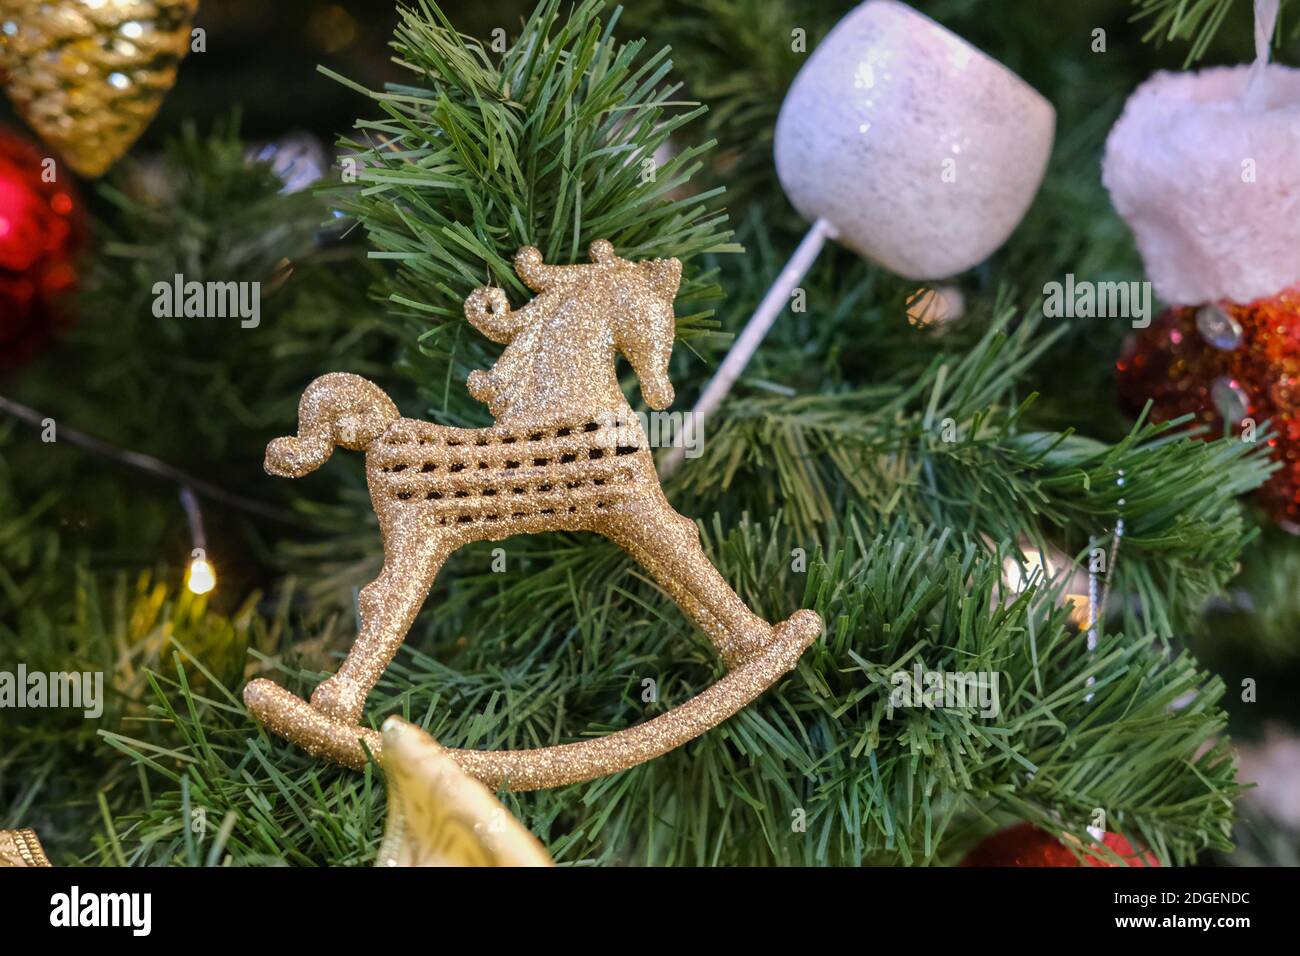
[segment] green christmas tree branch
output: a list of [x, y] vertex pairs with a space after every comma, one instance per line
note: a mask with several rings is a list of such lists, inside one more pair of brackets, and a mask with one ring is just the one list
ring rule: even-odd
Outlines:
[[[1081, 261], [1114, 266], [1117, 246], [1098, 183], [1070, 186], [1108, 125], [1100, 112], [1053, 167], [1050, 202], [1066, 194], [1076, 215], [1040, 215], [992, 268], [963, 278], [970, 319], [938, 331], [909, 326], [902, 306], [911, 288], [843, 251], [830, 251], [807, 280], [809, 312], [784, 316], [671, 495], [682, 511], [699, 517], [707, 550], [747, 604], [772, 621], [811, 605], [831, 623], [827, 635], [779, 686], [713, 733], [630, 772], [563, 790], [503, 797], [564, 863], [743, 864], [946, 863], [996, 826], [1027, 819], [1083, 842], [1098, 818], [1174, 863], [1226, 845], [1236, 783], [1224, 736], [1223, 687], [1179, 649], [1183, 634], [1201, 626], [1204, 600], [1222, 591], [1253, 531], [1234, 495], [1260, 482], [1269, 468], [1257, 445], [1197, 441], [1142, 424], [1104, 444], [1050, 424], [1029, 383], [1041, 381], [1089, 425], [1114, 403], [1079, 371], [1073, 344], [1083, 334], [1104, 354], [1114, 330], [1048, 330], [995, 292], [1001, 260], [1024, 289]], [[258, 729], [238, 702], [249, 674], [272, 674], [304, 694], [333, 669], [356, 630], [350, 595], [376, 573], [379, 544], [354, 456], [343, 455], [307, 482], [274, 485], [330, 536], [293, 542], [290, 557], [304, 582], [278, 581], [278, 598], [218, 608], [113, 568], [143, 561], [88, 548], [59, 520], [81, 489], [8, 433], [0, 458], [0, 513], [24, 518], [0, 526], [0, 640], [31, 661], [76, 660], [108, 670], [115, 690], [98, 739], [57, 719], [0, 727], [0, 795], [11, 826], [46, 820], [42, 833], [63, 862], [365, 865], [373, 860], [385, 816], [382, 776], [329, 767]], [[486, 39], [462, 38], [431, 5], [405, 15], [396, 53], [415, 78], [374, 95], [380, 114], [352, 136], [359, 182], [336, 202], [362, 219], [381, 258], [393, 260], [381, 294], [399, 316], [406, 365], [438, 418], [460, 424], [483, 420], [460, 383], [492, 356], [459, 319], [462, 296], [489, 280], [523, 298], [509, 267], [516, 246], [534, 241], [555, 261], [581, 261], [592, 238], [613, 238], [623, 255], [682, 255], [689, 260], [681, 333], [694, 346], [725, 287], [717, 323], [737, 328], [784, 257], [791, 220], [761, 147], [743, 148], [775, 115], [769, 95], [748, 98], [742, 45], [720, 110], [667, 134], [678, 154], [715, 137], [732, 156], [698, 152], [646, 189], [639, 160], [659, 150], [680, 98], [652, 44], [619, 45], [591, 3], [570, 11], [545, 2], [502, 53]], [[446, 566], [408, 640], [367, 704], [367, 721], [402, 713], [451, 746], [516, 747], [562, 742], [638, 724], [706, 687], [723, 672], [709, 646], [654, 583], [610, 543], [563, 535], [512, 539], [498, 573], [488, 544], [464, 549]], [[232, 476], [258, 463], [265, 434], [291, 430], [297, 393], [317, 371], [345, 368], [383, 374], [382, 353], [357, 352], [353, 324], [376, 325], [364, 294], [371, 269], [333, 286], [328, 265], [289, 310], [273, 357], [220, 352], [220, 342], [185, 338], [175, 351], [191, 358], [141, 368], [177, 389], [245, 361], [245, 388], [269, 374], [243, 410], [207, 421]], [[1004, 570], [1025, 545], [1055, 544], [1080, 561], [1125, 518], [1111, 606], [1094, 651], [1066, 620], [1061, 580], [1007, 594]], [[221, 235], [244, 220], [216, 201], [137, 213], [119, 206], [116, 302], [139, 304], [190, 236]], [[998, 673], [1000, 711], [890, 707], [896, 674], [924, 670]], [[744, 172], [746, 256], [733, 256], [714, 196], [686, 198], [676, 191], [687, 172], [708, 192]], [[746, 25], [738, 15], [682, 55], [716, 57]], [[778, 19], [749, 37], [780, 27], [780, 55], [752, 65], [770, 81], [788, 68], [786, 27]], [[684, 397], [709, 369], [680, 349], [673, 372]], [[132, 398], [169, 436], [187, 411]], [[199, 249], [234, 269], [243, 240], [199, 242]], [[190, 155], [191, 166], [229, 162], [235, 191], [234, 156], [209, 142]], [[637, 9], [655, 39], [674, 36], [677, 21]], [[265, 185], [264, 224], [292, 217]], [[1074, 377], [1041, 371], [1066, 352]], [[692, 99], [707, 87], [686, 68]]]
[[411, 358], [422, 383], [437, 394], [439, 411], [454, 421], [483, 415], [442, 382], [462, 382], [467, 369], [487, 363], [491, 354], [476, 335], [465, 335], [461, 303], [475, 287], [490, 283], [505, 288], [517, 303], [527, 296], [512, 267], [513, 254], [524, 245], [537, 245], [547, 262], [585, 262], [587, 246], [596, 239], [612, 240], [619, 254], [635, 258], [676, 256], [687, 265], [678, 305], [697, 309], [678, 318], [679, 335], [687, 339], [708, 330], [706, 301], [721, 296], [714, 277], [693, 266], [701, 252], [735, 251], [717, 200], [721, 190], [681, 196], [711, 143], [671, 150], [674, 134], [705, 111], [676, 98], [679, 86], [666, 80], [671, 64], [666, 49], [647, 54], [645, 40], [619, 43], [612, 36], [619, 10], [602, 24], [600, 0], [586, 0], [569, 9], [556, 0], [548, 0], [537, 7], [501, 53], [479, 39], [460, 35], [434, 3], [403, 9], [394, 44], [396, 62], [413, 73], [415, 81], [372, 93], [330, 74], [373, 98], [384, 116], [357, 122], [359, 137], [346, 140], [361, 188], [341, 194], [340, 205], [363, 220], [376, 257], [397, 263], [387, 301], [418, 335], [424, 355]]
[[[1234, 781], [1216, 701], [1223, 687], [1150, 635], [1105, 633], [1091, 654], [1067, 620], [1058, 589], [1036, 585], [1019, 594], [1006, 593], [1000, 555], [951, 533], [911, 535], [900, 526], [873, 538], [854, 527], [807, 575], [789, 572], [789, 529], [745, 524], [710, 545], [723, 572], [735, 581], [761, 577], [763, 594], [749, 597], [765, 614], [796, 592], [833, 622], [827, 636], [780, 686], [718, 730], [681, 750], [615, 777], [556, 791], [505, 795], [508, 802], [565, 862], [718, 864], [940, 863], [997, 820], [1028, 819], [1086, 842], [1101, 810], [1107, 827], [1143, 841], [1168, 862], [1190, 860], [1202, 847], [1224, 847]], [[374, 696], [372, 715], [395, 712], [423, 724], [448, 746], [536, 746], [641, 721], [700, 690], [718, 675], [718, 665], [664, 598], [623, 561], [605, 557], [603, 577], [613, 588], [587, 587], [568, 572], [591, 563], [590, 548], [557, 546], [549, 557], [563, 567], [547, 578], [551, 603], [567, 596], [582, 623], [568, 630], [535, 613], [530, 631], [483, 629], [468, 646], [449, 635], [433, 653], [405, 649]], [[374, 776], [324, 767], [288, 744], [250, 730], [231, 692], [214, 685], [192, 654], [180, 655], [154, 680], [153, 721], [110, 739], [158, 778], [143, 807], [112, 818], [113, 844], [128, 863], [195, 858], [176, 822], [190, 806], [213, 822], [233, 816], [220, 852], [232, 862], [363, 862], [376, 843], [383, 796]], [[998, 673], [997, 711], [900, 704], [896, 677], [922, 671]], [[488, 603], [513, 624], [523, 616], [514, 582]], [[288, 680], [306, 689], [320, 673], [288, 670]], [[657, 700], [645, 701], [644, 678], [656, 678]], [[195, 691], [191, 673], [209, 689]]]
[[[1148, 27], [1143, 39], [1149, 41], [1184, 41], [1190, 44], [1185, 66], [1201, 59], [1229, 17], [1238, 17], [1253, 25], [1250, 3], [1231, 0], [1132, 0], [1136, 8], [1133, 19], [1138, 22], [1148, 22]], [[1290, 0], [1280, 0], [1280, 15], [1272, 41], [1273, 46], [1279, 45], [1284, 34], [1285, 15], [1295, 9]], [[1291, 37], [1300, 36], [1300, 22], [1292, 28]]]

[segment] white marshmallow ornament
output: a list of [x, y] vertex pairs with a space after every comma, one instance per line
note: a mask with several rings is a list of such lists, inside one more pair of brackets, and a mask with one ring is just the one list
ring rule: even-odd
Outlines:
[[1055, 114], [1051, 104], [1009, 69], [909, 6], [890, 0], [873, 0], [854, 9], [813, 53], [786, 95], [776, 126], [774, 163], [790, 202], [806, 219], [832, 222], [838, 242], [907, 279], [941, 279], [980, 263], [1003, 244], [1023, 217], [1043, 178], [1053, 143]]
[[1280, 292], [1300, 280], [1300, 71], [1267, 62], [1268, 46], [1277, 12], [1277, 0], [1262, 0], [1256, 7], [1258, 61], [1252, 66], [1208, 69], [1192, 73], [1157, 73], [1133, 93], [1107, 140], [1102, 177], [1116, 209], [1132, 229], [1148, 275], [1159, 297], [1171, 305], [1195, 305], [1223, 300], [1244, 304]]
[[[943, 279], [977, 265], [1002, 245], [1025, 214], [1044, 176], [1053, 142], [1056, 115], [1051, 104], [1013, 72], [924, 15], [895, 0], [869, 0], [850, 11], [812, 53], [786, 95], [775, 129], [775, 162], [778, 176], [793, 206], [813, 224], [711, 380], [695, 408], [697, 427], [716, 410], [829, 238], [907, 279]], [[674, 448], [662, 463], [661, 474], [670, 474], [683, 461], [684, 448]]]

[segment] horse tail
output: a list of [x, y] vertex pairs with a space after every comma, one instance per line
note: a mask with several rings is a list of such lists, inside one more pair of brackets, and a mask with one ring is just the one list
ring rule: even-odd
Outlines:
[[365, 450], [401, 416], [394, 403], [379, 387], [359, 376], [347, 373], [330, 373], [315, 379], [303, 393], [298, 410], [298, 432], [296, 436], [275, 438], [267, 447], [264, 467], [269, 474], [286, 477], [301, 477], [319, 468], [331, 455], [336, 445], [353, 450]]

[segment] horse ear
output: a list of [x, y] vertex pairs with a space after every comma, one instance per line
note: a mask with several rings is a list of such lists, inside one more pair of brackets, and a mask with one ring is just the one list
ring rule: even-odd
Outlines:
[[549, 284], [549, 273], [552, 267], [544, 265], [542, 255], [539, 249], [533, 246], [523, 246], [516, 254], [514, 262], [517, 275], [533, 292], [543, 292]]
[[589, 245], [589, 258], [591, 262], [603, 264], [613, 262], [617, 260], [612, 243], [607, 240], [596, 240]]
[[670, 301], [675, 298], [680, 284], [682, 273], [682, 265], [679, 259], [673, 258], [646, 261], [644, 265], [648, 272], [650, 281], [653, 287], [667, 297]]

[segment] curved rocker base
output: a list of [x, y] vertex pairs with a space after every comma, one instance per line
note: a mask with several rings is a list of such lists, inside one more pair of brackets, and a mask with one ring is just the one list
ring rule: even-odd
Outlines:
[[[772, 641], [763, 650], [692, 699], [647, 722], [598, 738], [538, 749], [511, 751], [447, 750], [463, 771], [492, 788], [519, 791], [541, 789], [581, 782], [626, 769], [670, 751], [719, 724], [746, 706], [796, 665], [803, 652], [819, 635], [823, 624], [816, 613], [803, 609], [775, 627]], [[377, 730], [350, 725], [327, 715], [271, 681], [259, 678], [246, 685], [243, 698], [251, 714], [271, 731], [313, 753], [357, 770], [367, 764], [367, 750], [378, 760], [382, 749], [382, 738]]]

